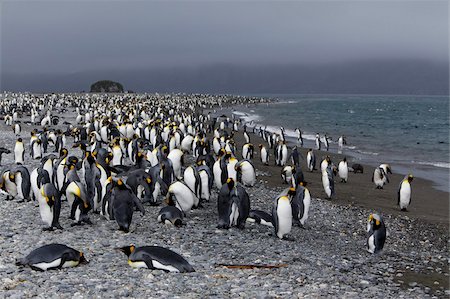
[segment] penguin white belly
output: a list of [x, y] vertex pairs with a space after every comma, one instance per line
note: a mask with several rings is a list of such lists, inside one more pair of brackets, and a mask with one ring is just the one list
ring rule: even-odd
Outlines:
[[62, 268], [74, 267], [78, 265], [79, 263], [79, 261], [66, 261], [62, 266]]
[[36, 200], [40, 197], [40, 190], [37, 184], [37, 181], [38, 173], [37, 169], [35, 169], [31, 172], [30, 177], [30, 179], [32, 191]]
[[290, 204], [289, 201], [285, 200], [279, 200], [278, 203], [277, 211], [278, 223], [278, 227], [277, 236], [281, 239], [285, 235], [290, 233], [292, 226], [292, 209]]
[[15, 162], [18, 163], [22, 164], [24, 163], [23, 156], [23, 152], [24, 150], [23, 145], [16, 145], [14, 151], [15, 158]]
[[61, 258], [60, 258], [51, 262], [45, 263], [47, 262], [36, 263], [38, 264], [33, 264], [32, 266], [40, 269], [45, 271], [50, 268], [58, 267], [61, 263]]
[[195, 190], [195, 183], [196, 181], [192, 167], [187, 167], [184, 173], [184, 181], [189, 188], [193, 190]]
[[410, 203], [411, 195], [411, 188], [409, 183], [407, 182], [403, 182], [400, 191], [400, 208], [403, 209], [408, 207]]
[[237, 224], [237, 220], [239, 216], [239, 210], [236, 204], [233, 202], [232, 204], [230, 216], [230, 226], [236, 226]]
[[236, 159], [230, 159], [230, 161], [227, 165], [228, 178], [232, 178], [235, 182], [236, 181], [237, 173], [235, 169], [235, 165], [237, 164], [238, 160]]
[[268, 158], [267, 151], [264, 149], [262, 149], [261, 152], [261, 159], [263, 164], [268, 163]]
[[78, 223], [80, 221], [81, 211], [79, 207], [79, 205], [76, 209], [75, 214], [75, 219]]
[[327, 172], [325, 171], [323, 171], [322, 174], [322, 181], [324, 190], [328, 197], [331, 197], [331, 191], [330, 184]]
[[338, 170], [339, 176], [339, 177], [344, 180], [347, 181], [348, 177], [348, 168], [347, 163], [340, 162]]
[[280, 161], [281, 166], [284, 166], [286, 164], [288, 156], [288, 151], [286, 146], [283, 146], [282, 151], [282, 157]]
[[56, 174], [57, 180], [57, 184], [60, 192], [64, 184], [64, 176], [65, 178], [64, 171], [64, 165], [66, 162], [66, 158], [64, 158], [60, 163], [57, 168]]
[[154, 268], [164, 270], [171, 272], [178, 272], [180, 271], [176, 268], [170, 265], [166, 265], [162, 264], [159, 262], [155, 260], [152, 260], [152, 264]]
[[128, 264], [132, 267], [135, 268], [148, 268], [147, 264], [145, 262], [141, 261], [134, 261], [128, 260]]
[[207, 201], [209, 201], [210, 196], [209, 183], [209, 178], [207, 173], [205, 172], [207, 171], [202, 171], [199, 173], [201, 182], [202, 189], [201, 194], [201, 198]]
[[5, 183], [5, 187], [10, 196], [16, 197], [18, 194], [17, 185], [8, 180], [6, 180]]
[[324, 159], [321, 163], [321, 171], [323, 172], [328, 166], [328, 162], [325, 160]]
[[367, 243], [368, 247], [368, 252], [373, 253], [375, 252], [374, 235], [372, 234], [368, 239]]
[[219, 160], [214, 163], [213, 167], [214, 181], [217, 188], [220, 189], [222, 186], [221, 179], [221, 175], [220, 160]]
[[112, 165], [114, 166], [121, 165], [122, 163], [122, 152], [120, 148], [119, 147], [115, 147], [114, 149], [113, 147], [113, 156]]
[[248, 147], [246, 146], [244, 146], [242, 150], [242, 155], [243, 159], [248, 159]]
[[143, 197], [144, 187], [140, 185], [137, 186], [136, 196], [137, 196], [141, 201]]
[[154, 200], [156, 201], [160, 194], [160, 185], [158, 181], [157, 183], [156, 181], [155, 186], [152, 196], [153, 195]]
[[303, 204], [304, 206], [304, 211], [300, 221], [303, 226], [308, 218], [311, 200], [311, 198], [309, 190], [305, 189], [304, 194]]
[[312, 156], [308, 151], [307, 158], [307, 165], [309, 170], [312, 171], [313, 169], [312, 160]]
[[242, 178], [242, 183], [246, 186], [254, 186], [256, 178], [255, 175], [255, 173], [252, 167], [250, 166], [247, 168], [243, 168], [246, 166], [243, 166], [241, 170], [242, 174], [241, 180]]
[[48, 226], [50, 227], [52, 224], [53, 218], [53, 214], [52, 210], [48, 205], [45, 200], [45, 199], [41, 198], [43, 199], [39, 201], [39, 209], [42, 221]]
[[37, 159], [41, 158], [41, 148], [40, 143], [39, 145], [36, 141], [33, 145], [33, 159]]
[[19, 171], [16, 175], [15, 180], [17, 191], [17, 198], [20, 199], [24, 199], [24, 196], [22, 186], [22, 176], [20, 172]]

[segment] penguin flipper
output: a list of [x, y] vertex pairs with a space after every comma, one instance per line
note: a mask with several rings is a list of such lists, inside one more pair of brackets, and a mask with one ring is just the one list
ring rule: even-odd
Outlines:
[[52, 227], [55, 227], [59, 229], [63, 229], [61, 225], [59, 224], [59, 220], [61, 205], [61, 201], [59, 196], [58, 196], [54, 199], [53, 216], [52, 223]]
[[141, 202], [137, 196], [133, 194], [131, 194], [131, 196], [135, 206], [137, 207], [142, 214], [143, 215], [145, 215], [145, 210]]

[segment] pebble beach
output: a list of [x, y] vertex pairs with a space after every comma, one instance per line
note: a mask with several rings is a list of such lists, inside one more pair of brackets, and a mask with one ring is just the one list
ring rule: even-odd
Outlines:
[[[234, 298], [306, 298], [329, 297], [352, 298], [373, 297], [394, 298], [446, 298], [450, 295], [449, 284], [448, 193], [434, 189], [428, 181], [419, 178], [413, 182], [413, 199], [408, 212], [401, 212], [396, 204], [397, 188], [405, 174], [390, 174], [390, 182], [383, 190], [376, 190], [370, 179], [374, 168], [366, 165], [364, 174], [350, 173], [348, 183], [344, 184], [336, 180], [336, 197], [330, 201], [325, 198], [318, 171], [310, 173], [303, 169], [312, 198], [309, 218], [304, 228], [293, 227], [291, 233], [294, 241], [284, 241], [275, 237], [273, 228], [248, 222], [243, 230], [235, 228], [224, 230], [217, 229], [217, 189], [213, 189], [211, 200], [203, 204], [202, 208], [190, 211], [184, 220], [187, 224], [179, 228], [158, 223], [156, 219], [161, 207], [145, 205], [146, 215], [135, 212], [130, 233], [117, 231], [117, 224], [97, 214], [89, 214], [93, 225], [70, 226], [68, 202], [62, 202], [60, 222], [64, 229], [44, 233], [36, 202], [5, 201], [2, 194], [0, 198], [0, 296], [6, 298]], [[183, 255], [197, 271], [188, 274], [168, 273], [159, 270], [135, 269], [129, 267], [125, 256], [114, 248], [131, 244], [163, 246]], [[37, 247], [54, 242], [62, 243], [82, 251], [90, 263], [73, 268], [41, 272], [15, 266], [15, 260], [24, 256]], [[250, 196], [251, 208], [264, 210], [270, 213], [274, 199], [287, 187], [280, 179], [281, 167], [262, 165], [257, 152], [253, 160], [257, 172], [257, 181], [254, 187], [245, 187]], [[382, 254], [372, 255], [366, 251], [366, 231], [367, 217], [375, 211], [383, 216], [389, 233]], [[1, 122], [0, 129], [3, 146], [12, 149], [16, 138], [10, 127]], [[72, 123], [76, 116], [74, 107], [69, 107], [61, 117], [60, 126], [66, 121]], [[277, 267], [244, 269], [226, 267], [222, 265], [271, 265]], [[238, 159], [244, 141], [241, 130], [235, 134]], [[14, 154], [3, 154], [2, 167], [14, 164]], [[23, 124], [21, 136], [27, 141], [33, 126]], [[32, 160], [26, 152], [26, 166], [31, 171], [40, 162]], [[79, 150], [71, 148], [73, 138], [67, 138], [71, 154], [81, 156]], [[256, 134], [250, 134], [251, 142], [256, 145], [263, 142]], [[186, 154], [185, 167], [195, 162], [191, 154]], [[335, 163], [339, 162], [343, 155], [329, 154]], [[317, 157], [325, 156], [326, 152], [317, 152]], [[306, 157], [306, 148], [300, 152]]]

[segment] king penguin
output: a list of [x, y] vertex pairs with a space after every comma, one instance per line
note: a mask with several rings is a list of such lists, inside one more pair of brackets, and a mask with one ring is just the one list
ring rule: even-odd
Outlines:
[[183, 220], [183, 215], [181, 211], [177, 208], [173, 206], [166, 206], [161, 209], [158, 214], [157, 221], [164, 224], [170, 224], [179, 227], [183, 225], [182, 218]]
[[80, 264], [87, 264], [88, 262], [85, 258], [82, 252], [81, 252], [62, 244], [48, 244], [34, 250], [24, 258], [17, 260], [16, 265], [21, 266], [28, 266], [34, 270], [40, 271], [44, 271], [52, 269], [59, 269], [69, 267], [74, 267]]
[[24, 164], [24, 155], [25, 151], [23, 142], [22, 138], [18, 138], [15, 144], [14, 153], [15, 159], [15, 163], [18, 164]]
[[128, 258], [128, 264], [134, 268], [146, 268], [154, 270], [162, 270], [168, 272], [177, 272], [182, 273], [191, 272], [195, 272], [194, 268], [180, 255], [168, 249], [157, 246], [151, 246], [135, 247], [134, 245], [124, 246], [126, 247], [116, 248], [126, 254]]
[[113, 191], [111, 197], [111, 202], [109, 214], [111, 218], [112, 215], [114, 220], [115, 219], [121, 231], [128, 232], [131, 224], [134, 209], [137, 208], [141, 211], [142, 215], [145, 215], [145, 210], [140, 201], [133, 193], [129, 187], [121, 180], [123, 179], [118, 179], [116, 186]]
[[368, 220], [367, 231], [368, 235], [367, 240], [367, 248], [368, 252], [373, 254], [378, 253], [383, 249], [386, 238], [386, 228], [383, 219], [377, 214], [370, 214]]
[[219, 219], [217, 228], [222, 229], [227, 229], [233, 226], [243, 229], [245, 226], [246, 219], [248, 218], [250, 210], [250, 200], [248, 195], [244, 188], [240, 185], [235, 183], [235, 181], [230, 177], [222, 187], [219, 193], [218, 198], [218, 211]]
[[277, 198], [274, 203], [272, 210], [272, 221], [275, 231], [276, 236], [280, 239], [289, 240], [293, 239], [289, 236], [292, 226], [292, 208], [288, 196], [282, 195]]
[[347, 183], [348, 177], [348, 166], [346, 158], [344, 157], [345, 158], [341, 161], [340, 162], [338, 166], [338, 172], [340, 179], [341, 177], [341, 182], [346, 183]]
[[409, 175], [405, 177], [402, 181], [399, 186], [398, 193], [398, 204], [400, 207], [401, 211], [406, 211], [411, 201], [411, 183], [413, 179], [413, 177], [410, 173]]
[[316, 169], [316, 160], [315, 155], [312, 149], [309, 149], [307, 153], [307, 167], [310, 172], [311, 172]]

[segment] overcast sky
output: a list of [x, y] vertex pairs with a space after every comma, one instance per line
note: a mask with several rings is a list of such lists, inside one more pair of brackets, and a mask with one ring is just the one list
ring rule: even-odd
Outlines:
[[28, 73], [68, 73], [91, 70], [108, 69], [133, 69], [157, 66], [199, 66], [215, 63], [231, 63], [243, 65], [310, 63], [322, 63], [371, 58], [422, 58], [444, 62], [448, 61], [448, 1], [324, 1], [256, 2], [179, 1], [175, 2], [137, 1], [2, 1], [1, 8], [1, 67], [3, 72]]

